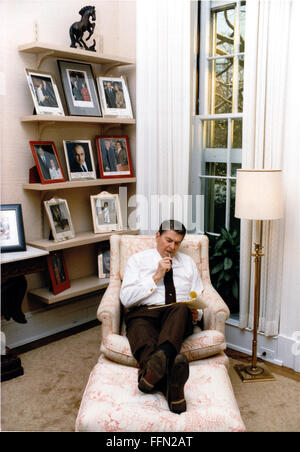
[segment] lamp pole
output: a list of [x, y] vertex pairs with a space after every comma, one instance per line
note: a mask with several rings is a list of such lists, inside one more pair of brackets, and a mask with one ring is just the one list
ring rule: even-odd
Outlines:
[[262, 252], [262, 220], [256, 220], [259, 225], [260, 237], [259, 242], [254, 244], [254, 252], [250, 255], [254, 256], [255, 270], [254, 293], [254, 316], [252, 348], [252, 366], [247, 367], [246, 370], [249, 374], [254, 375], [262, 374], [264, 370], [260, 367], [257, 367], [257, 333], [258, 329], [259, 307], [260, 291], [261, 269], [261, 258], [264, 254]]
[[248, 220], [256, 220], [257, 229], [259, 238], [258, 243], [254, 242], [254, 252], [250, 254], [254, 257], [254, 303], [253, 322], [252, 355], [251, 364], [243, 365], [238, 364], [234, 366], [236, 370], [243, 382], [276, 380], [275, 379], [263, 362], [257, 365], [257, 339], [259, 312], [261, 273], [261, 259], [264, 255], [262, 252], [262, 221], [278, 219], [283, 216], [283, 198], [282, 191], [281, 170], [253, 169], [238, 169], [237, 173], [235, 215], [238, 218], [242, 218]]

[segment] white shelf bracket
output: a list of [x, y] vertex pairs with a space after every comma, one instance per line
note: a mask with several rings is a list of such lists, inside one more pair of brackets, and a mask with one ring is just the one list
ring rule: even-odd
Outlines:
[[47, 127], [52, 126], [56, 124], [54, 121], [48, 121], [50, 122], [43, 123], [39, 122], [38, 125], [38, 136], [40, 142], [41, 140], [41, 138], [44, 131]]
[[36, 68], [39, 69], [40, 69], [41, 64], [43, 63], [45, 59], [52, 57], [54, 55], [54, 51], [46, 51], [48, 52], [41, 53], [36, 56]]
[[105, 65], [105, 70], [103, 74], [105, 76], [114, 69], [118, 67], [123, 66], [119, 63], [111, 65]]
[[103, 134], [106, 135], [108, 134], [110, 130], [117, 128], [117, 129], [122, 128], [121, 125], [117, 124], [107, 124], [109, 125], [104, 125], [103, 128]]

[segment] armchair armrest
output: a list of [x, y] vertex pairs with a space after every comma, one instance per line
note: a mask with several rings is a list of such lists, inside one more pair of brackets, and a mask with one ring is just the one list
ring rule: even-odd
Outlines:
[[201, 297], [206, 301], [209, 306], [204, 309], [203, 317], [204, 321], [204, 328], [208, 330], [214, 329], [220, 332], [225, 335], [225, 323], [228, 318], [230, 314], [229, 308], [221, 297], [211, 284], [205, 287]]
[[120, 317], [121, 309], [119, 297], [121, 285], [121, 281], [116, 279], [111, 279], [109, 284], [102, 298], [99, 306], [97, 312], [97, 316], [98, 320], [102, 323], [102, 338], [104, 338], [109, 334], [113, 333], [118, 334], [120, 327]]

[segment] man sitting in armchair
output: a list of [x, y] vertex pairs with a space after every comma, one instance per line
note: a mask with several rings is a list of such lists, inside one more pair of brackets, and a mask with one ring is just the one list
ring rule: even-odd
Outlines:
[[193, 333], [193, 323], [202, 318], [202, 310], [191, 309], [183, 303], [175, 303], [188, 299], [191, 291], [201, 294], [203, 289], [202, 281], [195, 263], [189, 256], [177, 251], [186, 233], [184, 225], [174, 220], [167, 220], [162, 223], [156, 235], [156, 248], [150, 249], [135, 254], [128, 259], [121, 288], [120, 299], [125, 308], [125, 314], [126, 332], [133, 355], [139, 364], [138, 381], [138, 386], [141, 391], [148, 393], [157, 390], [161, 391], [165, 394], [171, 411], [179, 414], [186, 410], [186, 402], [184, 396], [184, 386], [189, 376], [189, 366], [187, 358], [180, 351], [182, 343], [186, 337]]

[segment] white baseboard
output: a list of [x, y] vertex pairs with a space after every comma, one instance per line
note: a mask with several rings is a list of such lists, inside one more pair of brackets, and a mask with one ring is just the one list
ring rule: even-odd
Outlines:
[[96, 294], [87, 298], [65, 302], [61, 304], [48, 306], [42, 309], [26, 313], [25, 316], [27, 323], [23, 324], [18, 323], [12, 320], [7, 321], [3, 319], [1, 327], [2, 337], [9, 348], [15, 348], [35, 341], [86, 323], [96, 319], [97, 317], [97, 311], [102, 295]]
[[[300, 373], [300, 353], [297, 338], [291, 338], [280, 335], [271, 337], [264, 336], [263, 334], [258, 333], [257, 342], [257, 356], [265, 360], [280, 366], [284, 366], [292, 369]], [[238, 326], [238, 322], [230, 321], [226, 325], [226, 331], [225, 329], [227, 347], [240, 352], [245, 353], [251, 356], [252, 352], [252, 330], [248, 329], [241, 330]]]

